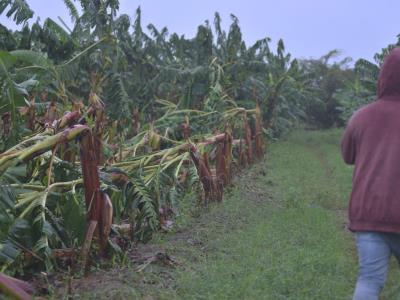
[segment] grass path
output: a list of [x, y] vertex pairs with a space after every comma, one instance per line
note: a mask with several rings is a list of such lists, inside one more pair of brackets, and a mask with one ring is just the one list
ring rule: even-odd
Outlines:
[[[122, 282], [102, 285], [86, 294], [81, 294], [82, 298], [132, 299], [136, 298], [151, 299], [351, 299], [357, 271], [357, 259], [351, 234], [344, 228], [346, 207], [351, 186], [352, 169], [341, 162], [339, 151], [340, 131], [321, 132], [296, 132], [286, 139], [270, 145], [266, 163], [259, 163], [246, 173], [239, 176], [222, 204], [212, 207], [210, 211], [192, 220], [176, 233], [169, 235], [159, 235], [149, 248], [162, 249], [181, 263], [175, 270], [158, 264], [151, 264], [140, 274], [129, 267], [117, 272]], [[384, 289], [383, 299], [400, 299], [397, 280], [399, 275], [393, 263], [388, 285]]]
[[[223, 211], [228, 212], [231, 218], [240, 220], [241, 225], [236, 229], [228, 230], [228, 234], [212, 231], [205, 241], [224, 251], [214, 251], [200, 262], [192, 265], [190, 269], [181, 273], [178, 282], [178, 295], [184, 299], [350, 299], [355, 278], [356, 263], [352, 251], [349, 234], [343, 228], [343, 212], [347, 203], [347, 198], [351, 185], [351, 170], [341, 163], [338, 151], [338, 132], [321, 133], [315, 132], [293, 134], [288, 140], [271, 145], [266, 165], [259, 165], [240, 179], [240, 183], [232, 192], [230, 197], [225, 201]], [[258, 176], [263, 172], [267, 176]]]

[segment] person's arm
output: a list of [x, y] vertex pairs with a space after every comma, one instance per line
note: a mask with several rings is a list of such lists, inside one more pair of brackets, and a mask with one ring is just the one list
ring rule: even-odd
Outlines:
[[341, 147], [342, 157], [345, 163], [348, 164], [352, 165], [355, 163], [356, 157], [356, 142], [354, 134], [354, 124], [353, 120], [350, 120], [350, 121], [344, 132], [341, 143]]

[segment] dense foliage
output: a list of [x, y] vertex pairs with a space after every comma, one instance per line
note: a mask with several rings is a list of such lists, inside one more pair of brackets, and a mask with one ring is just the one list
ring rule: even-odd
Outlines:
[[[244, 42], [238, 20], [234, 15], [228, 32], [222, 29], [220, 16], [216, 13], [213, 26], [208, 22], [199, 26], [195, 37], [189, 39], [150, 24], [145, 31], [141, 23], [141, 12], [139, 7], [133, 22], [128, 15], [118, 15], [119, 0], [80, 0], [81, 10], [77, 9], [73, 0], [64, 0], [74, 25], [70, 29], [61, 18], [58, 23], [51, 19], [29, 25], [25, 22], [34, 16], [26, 0], [0, 0], [0, 14], [5, 14], [24, 26], [21, 31], [11, 31], [0, 24], [0, 112], [1, 116], [0, 167], [0, 261], [2, 270], [22, 273], [29, 267], [52, 269], [59, 255], [65, 257], [84, 244], [87, 220], [108, 220], [104, 214], [106, 203], [100, 212], [91, 211], [92, 202], [108, 203], [112, 208], [112, 227], [99, 229], [99, 235], [112, 233], [107, 245], [99, 245], [117, 252], [121, 251], [122, 229], [128, 224], [130, 238], [147, 240], [152, 232], [166, 225], [169, 215], [178, 213], [182, 203], [207, 204], [209, 199], [221, 199], [220, 174], [224, 185], [228, 183], [230, 163], [237, 168], [253, 161], [251, 147], [259, 157], [262, 149], [261, 136], [276, 137], [297, 125], [304, 124], [315, 127], [329, 127], [343, 125], [353, 110], [373, 97], [375, 92], [373, 84], [380, 67], [365, 61], [356, 62], [356, 72], [347, 66], [348, 59], [330, 64], [334, 51], [319, 59], [298, 61], [287, 52], [282, 39], [272, 51], [268, 37], [249, 46]], [[207, 186], [211, 173], [217, 177], [216, 186]], [[93, 170], [92, 156], [96, 157]], [[57, 256], [58, 249], [65, 249]]]

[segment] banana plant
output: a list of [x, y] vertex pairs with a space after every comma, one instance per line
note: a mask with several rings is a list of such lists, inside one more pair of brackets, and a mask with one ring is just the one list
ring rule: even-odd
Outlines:
[[20, 124], [20, 117], [18, 111], [18, 107], [26, 104], [28, 93], [29, 90], [38, 84], [38, 81], [32, 78], [22, 81], [18, 77], [15, 72], [15, 68], [16, 58], [8, 52], [0, 51], [0, 85], [1, 89], [0, 100], [0, 113], [3, 117], [3, 130], [2, 134], [3, 142], [3, 148], [7, 148], [15, 144], [20, 138], [22, 134], [22, 130]]

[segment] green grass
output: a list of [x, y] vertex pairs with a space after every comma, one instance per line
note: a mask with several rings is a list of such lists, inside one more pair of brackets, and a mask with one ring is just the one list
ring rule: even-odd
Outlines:
[[[352, 168], [342, 162], [339, 150], [340, 130], [299, 132], [269, 146], [266, 163], [258, 163], [238, 177], [221, 205], [213, 206], [199, 217], [182, 221], [184, 228], [171, 235], [158, 235], [153, 242], [181, 262], [181, 266], [175, 269], [151, 265], [142, 274], [128, 269], [121, 273], [125, 283], [119, 283], [117, 292], [108, 286], [107, 290], [98, 289], [95, 298], [121, 299], [125, 298], [166, 299], [351, 299], [357, 275], [357, 257], [352, 235], [345, 227], [346, 211], [351, 185]], [[397, 267], [393, 261], [382, 299], [400, 299]]]
[[[351, 170], [342, 164], [338, 150], [338, 132], [321, 133], [317, 132], [297, 132], [286, 140], [271, 145], [268, 154], [268, 164], [261, 166], [256, 166], [249, 175], [241, 179], [240, 184], [217, 210], [222, 210], [233, 220], [238, 220], [239, 225], [232, 229], [212, 230], [201, 237], [213, 247], [204, 258], [179, 275], [177, 296], [183, 299], [350, 299], [356, 275], [356, 262], [349, 248], [349, 238], [338, 216], [347, 203], [347, 197], [351, 187]], [[257, 176], [263, 168], [268, 176]], [[259, 194], [258, 200], [254, 201], [254, 191]]]

